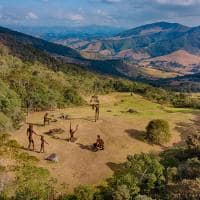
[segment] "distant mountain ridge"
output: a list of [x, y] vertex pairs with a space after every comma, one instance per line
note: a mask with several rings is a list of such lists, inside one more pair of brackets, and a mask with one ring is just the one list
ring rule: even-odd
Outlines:
[[[129, 58], [134, 59], [134, 55], [139, 53], [149, 57], [153, 57], [165, 55], [181, 49], [191, 52], [191, 53], [200, 54], [200, 38], [199, 40], [200, 27], [196, 27], [192, 28], [176, 23], [159, 22], [142, 26], [120, 33], [113, 37], [102, 40], [94, 41], [90, 43], [79, 48], [79, 50], [85, 51], [89, 51], [93, 52], [93, 51], [101, 53], [107, 51], [107, 55], [114, 57], [125, 58]], [[127, 54], [126, 53], [122, 54], [122, 52], [126, 51], [129, 50]]]
[[78, 58], [80, 59], [81, 57], [78, 51], [75, 50], [68, 47], [52, 43], [49, 42], [38, 38], [15, 31], [2, 27], [0, 27], [0, 41], [8, 46], [12, 45], [13, 44], [23, 45], [27, 46], [31, 46], [42, 51], [47, 51], [45, 52], [57, 55], [64, 56], [72, 58]]
[[[24, 61], [32, 62], [39, 61], [48, 65], [52, 65], [52, 63], [58, 63], [54, 61], [58, 58], [59, 62], [62, 62], [71, 64], [75, 64], [80, 67], [84, 67], [87, 70], [93, 71], [104, 74], [115, 75], [120, 76], [124, 76], [118, 69], [119, 65], [120, 66], [126, 65], [120, 60], [93, 60], [82, 57], [78, 51], [68, 47], [61, 45], [49, 42], [42, 39], [38, 38], [25, 34], [15, 31], [2, 27], [0, 27], [0, 43], [8, 47], [11, 54], [18, 57]], [[58, 67], [56, 65], [51, 67]]]
[[121, 59], [130, 64], [126, 67], [121, 68], [123, 73], [131, 77], [137, 76], [138, 69], [143, 74], [147, 73], [147, 77], [157, 79], [166, 77], [185, 76], [183, 75], [198, 73], [200, 70], [200, 26], [194, 27], [188, 27], [177, 23], [157, 22], [158, 23], [149, 24], [128, 30], [118, 34], [112, 37], [101, 40], [97, 40], [86, 44], [80, 45], [77, 49], [83, 52], [87, 55], [99, 54], [99, 57], [106, 58], [112, 58]]
[[70, 38], [83, 39], [93, 39], [109, 37], [114, 35], [126, 29], [122, 28], [107, 26], [89, 25], [87, 26], [76, 26], [72, 27], [66, 26], [32, 26], [34, 27], [28, 26], [9, 26], [8, 28], [34, 36], [36, 36], [42, 39], [52, 42], [60, 40], [65, 40]]
[[[143, 26], [118, 34], [113, 37], [107, 39], [94, 41], [88, 45], [86, 44], [76, 49], [54, 43], [2, 27], [0, 27], [0, 43], [8, 47], [11, 54], [18, 57], [24, 61], [31, 62], [36, 62], [38, 61], [56, 70], [64, 63], [69, 64], [74, 64], [78, 67], [75, 70], [79, 68], [100, 73], [101, 74], [124, 77], [135, 80], [137, 80], [163, 86], [168, 85], [171, 87], [175, 87], [180, 83], [187, 83], [190, 88], [195, 82], [195, 87], [198, 92], [200, 89], [200, 85], [199, 76], [194, 75], [200, 72], [200, 34], [199, 36], [200, 27], [191, 28], [176, 24], [165, 23], [163, 22]], [[87, 50], [90, 48], [91, 52]], [[83, 49], [82, 51], [77, 49]], [[195, 79], [193, 83], [193, 78]]]
[[158, 22], [157, 23], [149, 24], [134, 28], [120, 33], [115, 36], [118, 36], [122, 38], [125, 37], [132, 37], [136, 36], [147, 35], [160, 32], [169, 32], [173, 31], [182, 32], [188, 31], [190, 28], [186, 26], [176, 23]]

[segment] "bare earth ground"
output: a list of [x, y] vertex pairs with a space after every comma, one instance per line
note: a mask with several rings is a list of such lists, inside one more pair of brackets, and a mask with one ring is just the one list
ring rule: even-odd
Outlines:
[[[100, 96], [101, 107], [100, 112], [100, 119], [96, 124], [93, 120], [94, 112], [89, 106], [68, 108], [63, 110], [57, 110], [48, 112], [56, 118], [61, 113], [70, 114], [72, 125], [75, 129], [75, 124], [79, 124], [79, 129], [75, 136], [79, 139], [74, 143], [71, 143], [66, 140], [69, 136], [69, 120], [64, 120], [58, 119], [58, 121], [44, 127], [42, 124], [44, 112], [31, 113], [27, 118], [27, 123], [39, 124], [34, 126], [36, 133], [44, 135], [49, 144], [50, 145], [46, 145], [46, 153], [42, 154], [30, 151], [30, 154], [35, 156], [40, 159], [39, 165], [48, 169], [53, 177], [57, 178], [59, 184], [67, 184], [70, 190], [79, 185], [84, 184], [94, 185], [103, 183], [105, 179], [112, 175], [113, 171], [112, 171], [114, 164], [124, 162], [128, 154], [144, 152], [156, 152], [161, 151], [164, 147], [147, 144], [140, 139], [147, 124], [152, 119], [159, 118], [168, 120], [170, 124], [172, 135], [172, 140], [167, 146], [181, 142], [181, 132], [184, 125], [188, 128], [187, 124], [191, 124], [191, 120], [195, 119], [198, 113], [195, 111], [187, 109], [178, 109], [162, 106], [148, 101], [137, 95], [115, 93], [107, 95]], [[26, 134], [27, 124], [24, 124], [21, 129], [12, 133], [12, 138], [17, 140], [22, 146], [27, 147], [28, 141]], [[101, 135], [101, 136], [105, 142], [105, 151], [92, 152], [86, 148], [95, 142], [97, 134]], [[44, 134], [44, 133], [53, 128], [61, 128], [65, 130], [65, 133], [58, 135], [57, 140]], [[56, 153], [59, 158], [59, 163], [51, 163], [43, 159], [51, 153]], [[37, 151], [40, 147], [40, 137], [34, 136]], [[125, 112], [130, 108], [135, 109], [138, 113], [132, 113]]]

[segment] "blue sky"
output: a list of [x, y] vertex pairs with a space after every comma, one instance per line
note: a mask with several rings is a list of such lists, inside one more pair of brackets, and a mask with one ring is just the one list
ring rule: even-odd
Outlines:
[[106, 25], [110, 26], [123, 27], [127, 28], [154, 22], [161, 21], [178, 22], [190, 26], [195, 26], [200, 25], [200, 0], [0, 0], [0, 25], [22, 25], [45, 26], [82, 26], [95, 24], [98, 25]]

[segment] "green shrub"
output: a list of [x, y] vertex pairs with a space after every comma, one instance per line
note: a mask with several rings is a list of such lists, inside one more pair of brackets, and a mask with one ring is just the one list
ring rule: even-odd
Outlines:
[[64, 102], [67, 104], [81, 105], [83, 102], [83, 100], [76, 90], [75, 90], [71, 88], [64, 91]]
[[65, 196], [58, 200], [77, 200], [75, 195], [67, 195]]
[[11, 128], [12, 127], [12, 123], [11, 119], [4, 114], [5, 113], [0, 112], [0, 131], [6, 130]]
[[181, 179], [191, 179], [200, 178], [200, 160], [197, 158], [192, 158], [190, 159], [189, 159], [185, 162], [179, 165], [178, 168], [178, 177]]
[[117, 187], [116, 191], [114, 191], [113, 196], [113, 200], [129, 200], [131, 196], [130, 197], [130, 192], [127, 186], [125, 185], [121, 185]]
[[[11, 125], [16, 126], [22, 121], [23, 117], [23, 115], [21, 109], [21, 102], [20, 98], [14, 91], [9, 88], [9, 86], [0, 79], [0, 89], [1, 87], [0, 94], [0, 129], [3, 128], [9, 128], [11, 122]], [[11, 120], [7, 119], [10, 118]], [[5, 116], [2, 115], [4, 114]]]
[[145, 194], [153, 193], [155, 192], [156, 194], [160, 192], [165, 181], [164, 172], [164, 168], [154, 156], [146, 154], [137, 154], [132, 156], [132, 155], [127, 157], [127, 161], [123, 164], [122, 169], [114, 174], [114, 176], [110, 181], [110, 187], [113, 188], [114, 194], [116, 196], [120, 198], [124, 195], [127, 197], [129, 194], [131, 197], [135, 197], [138, 193]]
[[149, 122], [148, 126], [146, 128], [146, 138], [149, 142], [157, 144], [161, 144], [169, 142], [171, 136], [170, 131], [169, 125], [167, 121], [158, 119], [157, 119]]
[[17, 183], [15, 200], [44, 200], [48, 199], [49, 195], [50, 197], [52, 193], [52, 183], [50, 179], [49, 178], [49, 172], [45, 169], [39, 167], [31, 166], [25, 166], [21, 168], [17, 175]]
[[140, 195], [136, 196], [137, 197], [133, 200], [154, 200], [152, 198], [145, 195]]
[[88, 186], [79, 186], [77, 189], [76, 187], [74, 193], [75, 195], [77, 200], [93, 200], [94, 194], [94, 189]]
[[168, 188], [168, 192], [170, 192], [170, 196], [172, 196], [168, 199], [176, 199], [191, 200], [195, 200], [199, 199], [200, 195], [200, 179], [187, 180], [185, 179], [172, 185]]
[[200, 135], [198, 134], [192, 134], [188, 136], [186, 140], [187, 147], [190, 152], [193, 152], [197, 154], [197, 156], [200, 152]]

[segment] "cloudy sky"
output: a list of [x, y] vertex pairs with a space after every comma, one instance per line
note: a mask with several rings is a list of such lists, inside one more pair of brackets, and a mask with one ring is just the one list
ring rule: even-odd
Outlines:
[[91, 25], [91, 24], [112, 26], [128, 28], [148, 23], [160, 21], [177, 22], [190, 26], [200, 25], [200, 0], [0, 0], [0, 25], [16, 25], [53, 26], [57, 25], [70, 26]]

